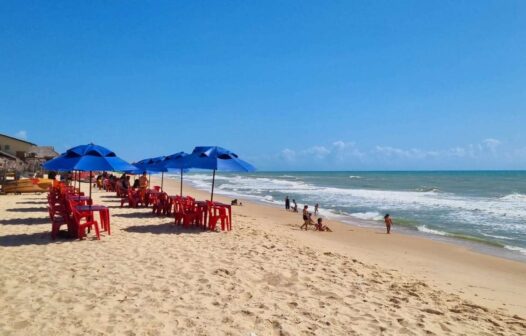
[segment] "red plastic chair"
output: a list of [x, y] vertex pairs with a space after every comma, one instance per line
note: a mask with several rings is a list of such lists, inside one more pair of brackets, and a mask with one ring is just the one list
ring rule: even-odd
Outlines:
[[215, 230], [218, 221], [222, 222], [221, 223], [221, 230], [223, 231], [227, 230], [231, 230], [231, 225], [227, 211], [226, 207], [219, 206], [213, 203], [214, 202], [207, 201], [207, 203], [209, 214], [209, 229], [213, 231]]
[[164, 216], [169, 216], [172, 214], [173, 204], [174, 206], [173, 201], [168, 195], [166, 195], [166, 199], [162, 210]]
[[51, 235], [51, 239], [55, 240], [62, 225], [67, 225], [67, 218], [64, 217], [59, 215], [50, 207], [48, 207], [48, 211], [52, 226]]
[[157, 214], [155, 215], [160, 216], [162, 214], [164, 214], [164, 210], [166, 202], [167, 202], [168, 198], [166, 193], [161, 193], [153, 200], [152, 213]]
[[97, 239], [100, 240], [100, 232], [99, 227], [97, 221], [93, 220], [91, 213], [87, 216], [84, 214], [79, 212], [73, 208], [73, 219], [77, 229], [78, 240], [82, 240], [86, 235], [86, 229], [94, 228], [96, 235]]
[[183, 207], [183, 203], [181, 199], [180, 198], [176, 198], [174, 201], [174, 208], [173, 213], [174, 211], [175, 224], [177, 225], [181, 224], [184, 217]]
[[175, 205], [175, 224], [183, 224], [183, 226], [188, 227], [196, 223], [197, 217], [197, 213], [195, 210], [195, 204], [193, 199], [189, 198], [184, 199], [176, 200]]
[[142, 199], [139, 194], [130, 189], [127, 193], [127, 196], [122, 198], [121, 201], [121, 206], [122, 208], [125, 203], [128, 203], [128, 206], [136, 208], [139, 204], [143, 205], [143, 203]]

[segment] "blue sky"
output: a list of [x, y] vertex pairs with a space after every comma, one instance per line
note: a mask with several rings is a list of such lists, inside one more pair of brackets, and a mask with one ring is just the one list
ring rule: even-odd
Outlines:
[[94, 1], [2, 1], [0, 5], [0, 133], [24, 137], [39, 144], [55, 146], [59, 153], [74, 145], [92, 142], [107, 146], [129, 161], [191, 149], [197, 145], [220, 145], [238, 153], [261, 169], [326, 170], [397, 169], [522, 169], [526, 168], [526, 23], [526, 2], [522, 1], [194, 1], [144, 1], [122, 2]]

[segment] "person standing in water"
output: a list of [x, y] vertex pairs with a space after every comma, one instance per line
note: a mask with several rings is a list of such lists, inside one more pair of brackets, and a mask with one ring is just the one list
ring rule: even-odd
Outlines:
[[290, 209], [290, 201], [288, 197], [289, 196], [286, 196], [285, 201], [285, 208], [288, 212]]
[[318, 215], [319, 204], [317, 203], [316, 202], [314, 209], [314, 215]]
[[386, 214], [384, 217], [385, 224], [386, 226], [387, 234], [390, 234], [390, 232], [392, 224], [392, 220], [389, 214]]

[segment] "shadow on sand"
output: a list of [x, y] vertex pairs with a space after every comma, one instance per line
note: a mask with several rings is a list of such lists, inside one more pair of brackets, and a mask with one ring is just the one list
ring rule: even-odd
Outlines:
[[6, 211], [11, 212], [47, 212], [47, 208], [45, 207], [32, 207], [28, 208], [18, 208], [6, 209]]
[[164, 234], [200, 234], [212, 231], [205, 231], [201, 229], [197, 228], [184, 228], [181, 226], [176, 226], [172, 223], [166, 223], [162, 224], [158, 224], [142, 225], [131, 226], [122, 230], [133, 233], [141, 233]]
[[4, 219], [0, 220], [0, 225], [34, 225], [49, 224], [51, 223], [49, 217], [40, 217], [36, 218], [32, 217], [34, 218], [22, 218]]
[[120, 205], [121, 200], [119, 199], [104, 199], [106, 200], [102, 200], [106, 203], [119, 203]]
[[120, 204], [118, 205], [106, 205], [107, 208], [112, 209], [125, 209], [129, 207], [125, 206], [121, 207]]
[[71, 238], [62, 238], [59, 236], [58, 240], [53, 241], [50, 236], [50, 232], [48, 231], [46, 232], [41, 232], [30, 234], [17, 234], [2, 236], [0, 236], [0, 246], [11, 247], [21, 246], [26, 245], [36, 245], [53, 244], [57, 244], [74, 240]]
[[44, 204], [48, 203], [44, 200], [38, 202], [36, 201], [30, 201], [20, 202], [16, 202], [16, 204]]
[[[155, 218], [152, 214], [151, 210], [147, 212], [137, 212], [118, 214], [112, 214], [111, 216], [127, 218]], [[113, 206], [113, 208], [120, 208], [120, 206]], [[112, 208], [111, 206], [107, 208]]]

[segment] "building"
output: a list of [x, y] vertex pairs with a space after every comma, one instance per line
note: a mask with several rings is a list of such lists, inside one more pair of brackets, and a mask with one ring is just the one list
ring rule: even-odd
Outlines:
[[22, 162], [22, 161], [15, 156], [9, 153], [0, 150], [0, 171], [5, 170], [17, 170], [21, 168], [23, 163]]
[[52, 146], [32, 146], [26, 156], [25, 160], [27, 165], [27, 170], [34, 172], [41, 170], [41, 166], [43, 163], [56, 157], [59, 155]]
[[22, 160], [24, 160], [26, 155], [30, 150], [33, 146], [37, 146], [36, 144], [20, 139], [6, 135], [0, 133], [0, 151], [13, 155], [17, 157]]
[[28, 141], [9, 136], [4, 134], [0, 134], [0, 170], [15, 170], [20, 172], [24, 171], [37, 172], [41, 170], [41, 164], [46, 161], [51, 159], [59, 155], [52, 146], [38, 146], [35, 144]]

